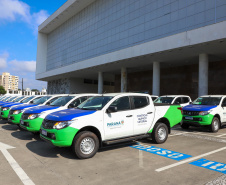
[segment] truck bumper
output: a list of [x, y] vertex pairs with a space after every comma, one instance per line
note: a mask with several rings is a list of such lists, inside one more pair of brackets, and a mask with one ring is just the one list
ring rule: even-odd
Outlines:
[[41, 125], [43, 121], [43, 118], [35, 118], [37, 119], [29, 120], [22, 120], [24, 121], [24, 125], [23, 123], [22, 125], [20, 121], [20, 126], [24, 129], [31, 132], [39, 132], [40, 130]]
[[21, 120], [22, 113], [20, 113], [15, 115], [14, 114], [10, 115], [9, 114], [8, 121], [14, 124], [17, 124], [17, 126], [20, 122], [20, 118]]
[[[42, 139], [51, 143], [55, 146], [62, 147], [70, 147], [72, 144], [74, 137], [78, 131], [78, 129], [70, 127], [67, 127], [59, 130], [55, 129], [44, 129], [41, 125], [40, 135], [41, 139]], [[46, 136], [45, 134], [44, 136], [42, 130], [47, 132]]]
[[[209, 115], [201, 116], [191, 116], [183, 115], [183, 124], [187, 124], [193, 126], [204, 126], [211, 125], [214, 115], [208, 114]], [[187, 119], [185, 118], [189, 118], [187, 117], [194, 119], [192, 120]]]
[[9, 110], [5, 110], [7, 111], [1, 111], [1, 116], [3, 119], [7, 119], [9, 114]]

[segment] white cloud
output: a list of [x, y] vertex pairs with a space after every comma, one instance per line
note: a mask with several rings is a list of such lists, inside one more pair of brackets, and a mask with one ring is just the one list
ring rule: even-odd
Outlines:
[[28, 21], [28, 20], [30, 17], [30, 6], [25, 3], [21, 1], [17, 0], [1, 0], [0, 3], [0, 13], [1, 11], [0, 18], [2, 19], [14, 21], [18, 15], [19, 16], [24, 20]]
[[48, 18], [49, 14], [44, 10], [40, 10], [39, 12], [33, 13], [30, 12], [30, 6], [27, 4], [19, 0], [0, 0], [0, 20], [11, 21], [15, 21], [18, 19], [20, 19], [28, 24], [33, 30], [37, 35], [37, 30], [39, 25], [46, 19]]
[[21, 61], [13, 60], [9, 62], [10, 65], [13, 71], [29, 72], [35, 72], [36, 70], [36, 61]]
[[41, 90], [43, 87], [46, 88], [47, 88], [47, 83], [42, 81], [35, 80], [33, 76], [32, 78], [27, 79], [29, 78], [23, 78], [24, 86], [24, 88], [37, 89]]
[[[47, 87], [47, 83], [42, 81], [35, 80], [36, 61], [30, 61], [8, 60], [9, 56], [9, 53], [5, 52], [4, 53], [0, 53], [0, 76], [2, 72], [8, 72], [12, 75], [17, 76], [19, 76], [19, 80], [21, 83], [21, 79], [23, 78], [24, 84], [24, 88], [26, 88], [28, 87], [32, 89], [37, 89], [41, 90], [44, 86], [45, 88]], [[21, 88], [21, 84], [20, 82], [19, 84], [19, 88]]]
[[38, 31], [38, 26], [42, 23], [48, 18], [49, 14], [48, 15], [47, 11], [43, 10], [39, 11], [38, 13], [34, 13], [32, 16], [32, 20], [33, 20], [32, 24], [34, 32], [35, 33], [39, 32]]
[[0, 69], [6, 68], [7, 66], [7, 59], [9, 55], [6, 51], [5, 53], [1, 54], [0, 57]]

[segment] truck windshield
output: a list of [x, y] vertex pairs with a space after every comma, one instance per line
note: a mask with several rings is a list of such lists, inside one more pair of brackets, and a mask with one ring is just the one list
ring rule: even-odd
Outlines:
[[97, 97], [98, 96], [90, 98], [82, 103], [77, 107], [78, 109], [89, 110], [100, 110], [114, 97], [112, 96], [99, 96]]
[[43, 96], [45, 97], [40, 97], [42, 98], [35, 100], [37, 99], [35, 99], [33, 104], [40, 105], [38, 104], [42, 104], [50, 98], [52, 97], [50, 96]]
[[34, 96], [30, 96], [32, 97], [29, 97], [22, 101], [22, 103], [26, 103], [30, 101], [30, 100], [34, 98]]
[[164, 103], [171, 104], [173, 100], [175, 97], [161, 97], [157, 98], [154, 102], [155, 103]]
[[10, 98], [5, 102], [10, 102], [16, 98], [14, 97], [12, 97]]
[[65, 106], [68, 102], [74, 98], [76, 97], [74, 96], [65, 96], [63, 97], [62, 97], [56, 100], [49, 105], [52, 106], [56, 106], [60, 107], [61, 106]]
[[15, 99], [13, 102], [18, 102], [25, 97], [22, 96], [20, 97]]
[[5, 97], [3, 95], [1, 98], [0, 96], [0, 100], [4, 99]]
[[196, 99], [193, 103], [195, 105], [219, 105], [222, 98], [223, 97], [200, 97]]

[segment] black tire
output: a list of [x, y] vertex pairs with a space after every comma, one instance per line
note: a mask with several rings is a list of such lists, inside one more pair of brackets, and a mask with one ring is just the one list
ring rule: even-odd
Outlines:
[[[99, 140], [97, 136], [92, 132], [88, 131], [83, 131], [76, 135], [73, 141], [72, 147], [73, 151], [77, 157], [81, 159], [85, 159], [93, 157], [97, 152], [99, 148]], [[86, 144], [90, 144], [90, 147], [94, 147], [89, 150], [91, 151], [82, 151], [82, 142], [89, 142]], [[86, 139], [87, 141], [84, 140]], [[85, 149], [85, 146], [84, 147]]]
[[220, 128], [220, 122], [218, 118], [216, 117], [214, 117], [211, 123], [210, 127], [210, 131], [215, 133], [216, 131], [217, 133]]
[[189, 125], [187, 124], [182, 123], [181, 126], [181, 128], [185, 129], [189, 129]]
[[163, 143], [167, 140], [169, 131], [167, 125], [163, 123], [160, 122], [156, 124], [153, 130], [152, 134], [152, 138], [155, 143], [159, 144]]

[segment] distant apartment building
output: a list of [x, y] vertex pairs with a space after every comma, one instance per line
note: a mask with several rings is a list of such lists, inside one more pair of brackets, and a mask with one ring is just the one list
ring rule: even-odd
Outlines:
[[17, 91], [18, 90], [18, 86], [19, 78], [18, 76], [9, 75], [11, 74], [7, 72], [3, 72], [1, 76], [0, 74], [0, 85], [4, 87], [6, 91], [7, 90], [13, 90]]

